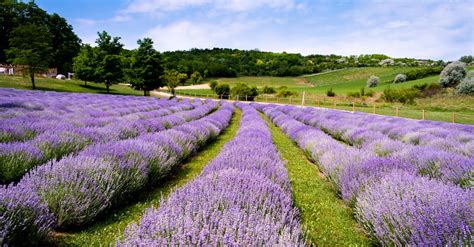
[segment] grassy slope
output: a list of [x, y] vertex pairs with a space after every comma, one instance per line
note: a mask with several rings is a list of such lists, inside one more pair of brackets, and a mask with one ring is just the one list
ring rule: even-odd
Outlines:
[[[75, 80], [60, 80], [49, 78], [36, 78], [35, 80], [37, 89], [42, 90], [54, 91], [69, 92], [99, 93], [106, 93], [106, 88], [104, 84], [100, 84], [88, 82], [86, 87], [83, 81]], [[26, 77], [12, 76], [0, 75], [0, 88], [32, 89], [30, 79]], [[110, 88], [111, 94], [139, 95], [143, 95], [143, 93], [139, 91], [134, 90], [127, 86], [123, 85], [114, 85]]]
[[319, 171], [316, 165], [308, 161], [303, 151], [266, 117], [264, 117], [271, 129], [273, 140], [282, 156], [287, 162], [286, 167], [288, 170], [293, 192], [295, 204], [299, 209], [301, 214], [301, 222], [306, 233], [306, 237], [318, 246], [350, 246], [348, 245], [366, 246], [371, 244], [370, 240], [356, 223], [351, 211], [337, 195], [337, 193], [332, 184], [323, 177]]
[[169, 195], [174, 189], [183, 185], [188, 182], [201, 173], [204, 166], [218, 154], [224, 145], [235, 136], [240, 124], [241, 112], [236, 110], [227, 129], [218, 137], [203, 148], [195, 155], [189, 159], [176, 170], [161, 184], [157, 185], [154, 189], [141, 193], [136, 201], [132, 202], [127, 206], [110, 213], [91, 226], [80, 231], [74, 232], [56, 234], [56, 244], [60, 246], [108, 246], [123, 234], [125, 227], [131, 223], [136, 222], [140, 219], [146, 209], [152, 206], [158, 206], [161, 198]]

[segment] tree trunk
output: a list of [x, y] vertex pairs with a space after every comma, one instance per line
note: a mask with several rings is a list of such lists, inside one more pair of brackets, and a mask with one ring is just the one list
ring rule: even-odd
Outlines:
[[104, 83], [106, 84], [107, 94], [109, 94], [110, 93], [109, 88], [110, 86], [108, 82]]
[[85, 82], [85, 86], [87, 86], [87, 80], [83, 81]]
[[35, 85], [34, 70], [32, 69], [30, 69], [30, 76], [33, 90], [34, 89], [36, 89]]
[[144, 96], [147, 96], [147, 93], [146, 92], [148, 91], [144, 90], [143, 89], [144, 93]]

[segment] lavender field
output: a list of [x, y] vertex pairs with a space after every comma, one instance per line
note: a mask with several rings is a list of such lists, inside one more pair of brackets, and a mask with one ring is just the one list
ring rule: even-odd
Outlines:
[[[144, 97], [0, 89], [0, 245], [16, 246], [33, 245], [64, 245], [56, 240], [60, 234], [73, 235], [88, 229], [93, 239], [99, 227], [113, 237], [109, 245], [124, 246], [271, 246], [340, 245], [339, 236], [350, 233], [341, 231], [339, 219], [346, 216], [332, 207], [332, 215], [318, 199], [319, 188], [304, 186], [297, 181], [309, 181], [330, 186], [330, 200], [347, 212], [347, 222], [353, 222], [353, 232], [361, 237], [354, 240], [349, 237], [345, 244], [385, 246], [473, 246], [474, 201], [474, 126], [427, 121], [419, 121], [367, 114], [291, 106], [219, 102], [209, 100], [167, 99]], [[237, 125], [235, 133], [214, 154], [201, 161], [203, 167], [183, 185], [174, 187], [169, 194], [161, 195], [146, 209], [137, 213], [133, 221], [116, 231], [110, 231], [100, 223], [119, 210], [134, 205], [139, 194], [165, 186], [165, 182], [175, 180], [185, 167], [226, 132], [231, 124]], [[282, 155], [286, 149], [276, 137], [275, 126], [280, 129], [298, 152], [292, 157]], [[295, 170], [303, 170], [303, 164], [293, 160], [303, 160], [318, 172], [295, 177]], [[89, 239], [75, 245], [97, 245]], [[242, 118], [236, 124], [236, 114]], [[322, 226], [317, 222], [331, 222]]]

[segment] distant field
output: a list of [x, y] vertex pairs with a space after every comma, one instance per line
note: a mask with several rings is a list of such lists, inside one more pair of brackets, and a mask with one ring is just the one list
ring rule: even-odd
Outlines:
[[[44, 90], [66, 92], [100, 93], [106, 93], [106, 88], [104, 84], [100, 84], [96, 83], [88, 82], [86, 87], [83, 81], [75, 80], [61, 80], [49, 78], [35, 78], [36, 86], [38, 90]], [[32, 89], [30, 79], [26, 77], [12, 76], [0, 75], [0, 88]], [[110, 89], [111, 94], [136, 95], [140, 95], [144, 94], [140, 91], [137, 91], [127, 86], [123, 85], [113, 85]]]

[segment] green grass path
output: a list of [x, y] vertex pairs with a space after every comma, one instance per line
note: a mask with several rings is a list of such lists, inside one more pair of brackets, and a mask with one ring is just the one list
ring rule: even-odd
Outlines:
[[217, 138], [204, 147], [196, 154], [191, 157], [181, 165], [160, 184], [153, 189], [142, 193], [130, 204], [106, 215], [95, 224], [81, 231], [55, 234], [55, 240], [53, 245], [64, 246], [105, 246], [114, 245], [116, 239], [122, 235], [126, 226], [133, 222], [137, 222], [141, 217], [146, 209], [152, 206], [158, 206], [162, 197], [166, 198], [170, 193], [178, 187], [182, 186], [200, 174], [205, 165], [215, 157], [221, 150], [225, 143], [234, 138], [240, 125], [241, 112], [236, 109], [229, 125]]
[[271, 129], [273, 141], [281, 154], [283, 159], [287, 161], [286, 167], [288, 171], [293, 193], [293, 198], [296, 207], [300, 210], [302, 227], [306, 232], [306, 237], [314, 244], [318, 246], [371, 246], [370, 240], [357, 224], [352, 215], [351, 209], [339, 198], [333, 185], [321, 174], [316, 165], [310, 162], [303, 151], [277, 127], [266, 117], [264, 117]]

